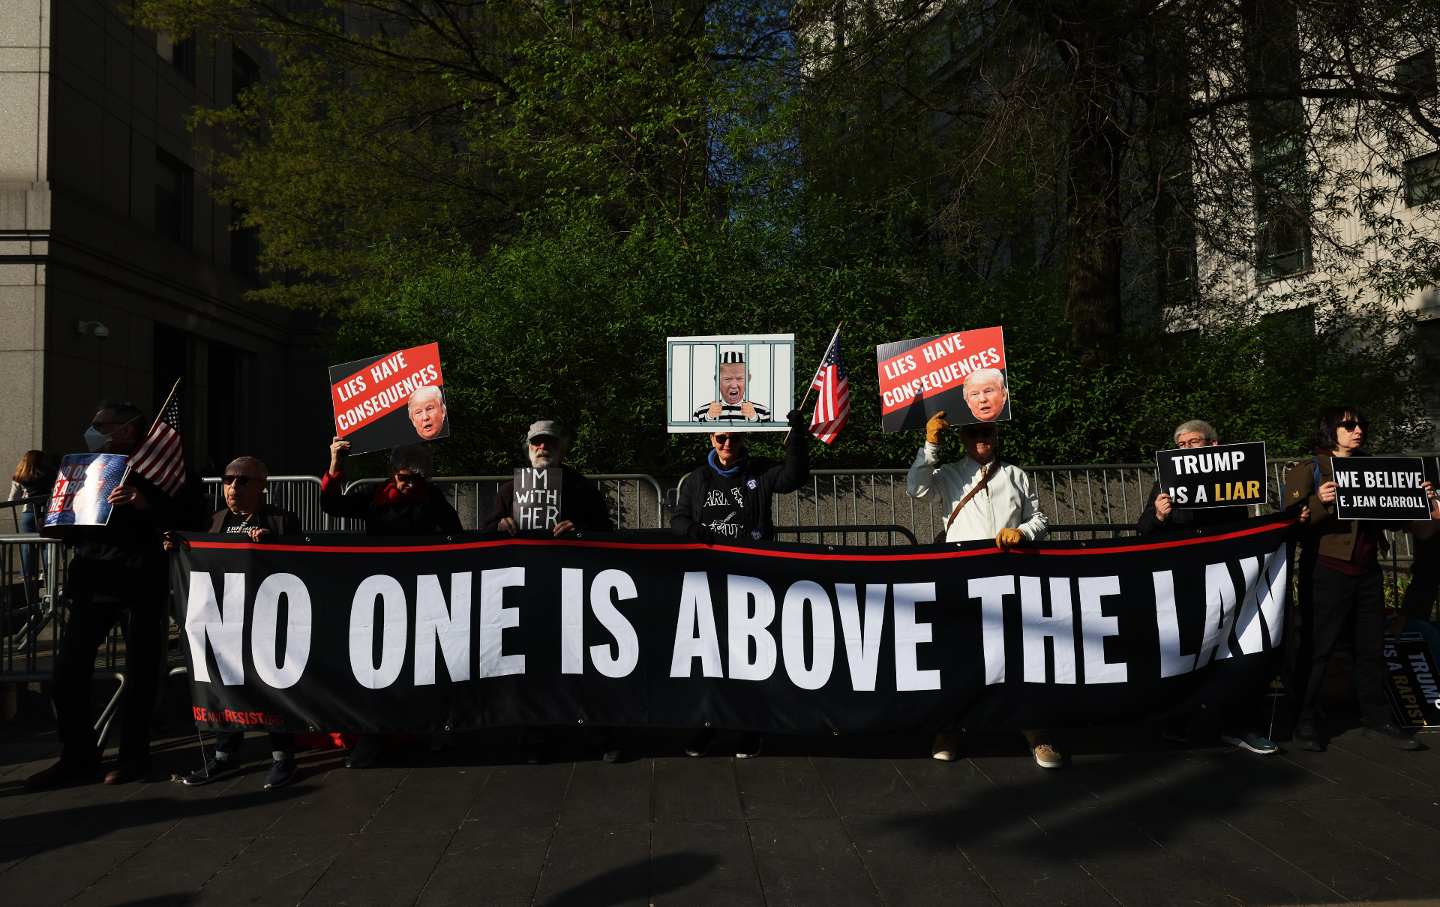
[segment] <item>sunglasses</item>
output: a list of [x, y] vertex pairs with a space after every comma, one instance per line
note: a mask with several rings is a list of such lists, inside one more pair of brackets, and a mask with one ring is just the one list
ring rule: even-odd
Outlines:
[[743, 439], [740, 435], [722, 434], [718, 434], [714, 436], [714, 441], [716, 445], [723, 446], [732, 443], [738, 444], [743, 443]]
[[246, 475], [236, 475], [228, 474], [222, 476], [221, 481], [226, 486], [234, 485], [242, 488], [248, 485], [251, 481], [251, 477]]
[[1339, 422], [1337, 427], [1353, 432], [1358, 428], [1364, 430], [1368, 429], [1368, 421], [1351, 419]]

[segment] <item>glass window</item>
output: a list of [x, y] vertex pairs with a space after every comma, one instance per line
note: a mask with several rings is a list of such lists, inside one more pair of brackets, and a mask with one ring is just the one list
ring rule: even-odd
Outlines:
[[1403, 178], [1406, 203], [1407, 207], [1414, 207], [1440, 199], [1440, 150], [1405, 161], [1403, 167]]
[[191, 247], [193, 232], [193, 173], [189, 167], [168, 153], [157, 149], [155, 175], [155, 231], [157, 235], [167, 238], [187, 248]]

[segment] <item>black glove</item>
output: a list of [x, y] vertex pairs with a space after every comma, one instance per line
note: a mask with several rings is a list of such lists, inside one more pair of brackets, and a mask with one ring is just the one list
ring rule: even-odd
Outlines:
[[787, 415], [787, 422], [792, 433], [808, 433], [810, 420], [799, 409], [789, 411]]

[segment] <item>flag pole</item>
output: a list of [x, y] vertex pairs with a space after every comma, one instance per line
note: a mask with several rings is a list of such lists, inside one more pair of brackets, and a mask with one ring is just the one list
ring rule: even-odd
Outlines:
[[[156, 415], [148, 431], [142, 436], [140, 444], [154, 431], [155, 427], [161, 420], [175, 394], [178, 390], [182, 379], [177, 378], [161, 407], [156, 411]], [[133, 468], [133, 453], [127, 459], [126, 467], [121, 479], [116, 489], [124, 487], [130, 476]]]
[[[802, 412], [814, 387], [815, 381], [818, 377], [825, 360], [825, 356], [834, 345], [843, 326], [844, 320], [842, 320], [837, 326], [831, 340], [822, 354], [822, 359], [812, 376], [812, 380], [808, 383], [806, 393], [799, 408]], [[785, 437], [782, 441], [782, 446], [787, 443], [791, 432], [788, 429]]]

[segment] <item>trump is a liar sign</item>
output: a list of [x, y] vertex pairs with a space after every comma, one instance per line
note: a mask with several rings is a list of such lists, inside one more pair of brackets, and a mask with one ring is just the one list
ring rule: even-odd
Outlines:
[[1158, 481], [1162, 490], [1171, 497], [1173, 507], [1184, 509], [1261, 504], [1267, 497], [1265, 446], [1262, 441], [1196, 448], [1156, 451]]

